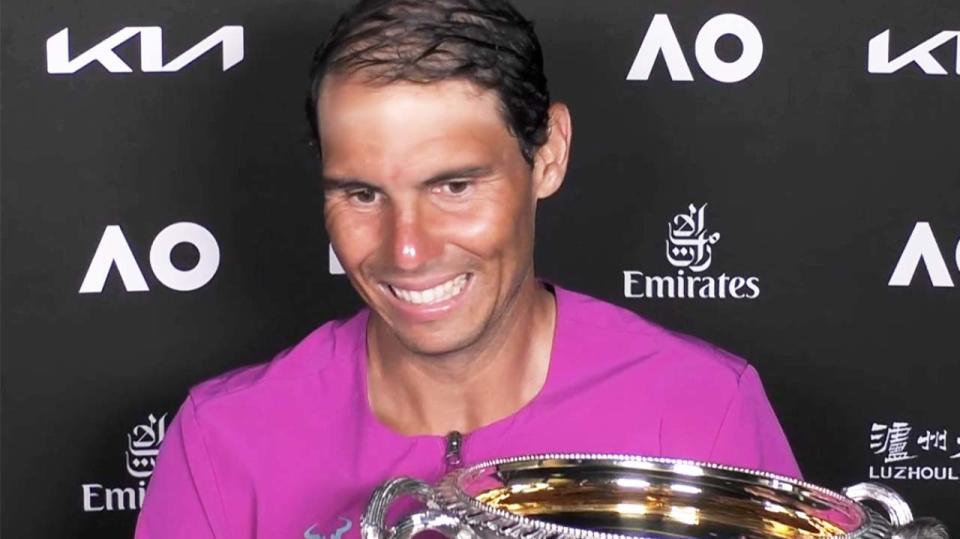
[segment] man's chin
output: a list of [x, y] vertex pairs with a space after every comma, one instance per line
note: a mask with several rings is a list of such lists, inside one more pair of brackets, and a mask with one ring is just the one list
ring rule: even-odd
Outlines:
[[408, 351], [421, 356], [431, 356], [439, 358], [453, 354], [468, 348], [474, 339], [467, 337], [467, 332], [454, 330], [444, 335], [421, 334], [404, 332], [395, 334], [398, 340]]

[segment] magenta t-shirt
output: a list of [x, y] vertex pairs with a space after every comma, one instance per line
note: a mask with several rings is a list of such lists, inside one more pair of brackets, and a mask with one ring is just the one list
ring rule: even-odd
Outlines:
[[[265, 364], [235, 370], [194, 387], [167, 432], [136, 528], [137, 539], [206, 538], [310, 539], [333, 536], [342, 529], [341, 539], [359, 538], [359, 518], [373, 490], [387, 479], [404, 475], [435, 483], [445, 472], [445, 439], [440, 436], [403, 436], [380, 423], [370, 410], [366, 396], [365, 328], [370, 311], [364, 310], [349, 320], [326, 323], [294, 347]], [[701, 341], [667, 331], [622, 308], [556, 287], [557, 319], [551, 359], [545, 384], [537, 396], [517, 413], [465, 435], [461, 453], [465, 464], [506, 456], [555, 452], [616, 453], [693, 459], [764, 470], [799, 478], [801, 474], [755, 370], [741, 359]]]

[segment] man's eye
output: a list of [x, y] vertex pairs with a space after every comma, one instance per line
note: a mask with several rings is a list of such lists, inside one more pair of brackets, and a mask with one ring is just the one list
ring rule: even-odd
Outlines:
[[439, 188], [443, 194], [456, 195], [461, 195], [467, 192], [471, 184], [469, 181], [448, 181], [440, 185]]
[[371, 189], [359, 189], [348, 192], [348, 196], [355, 201], [361, 204], [371, 204], [377, 200], [377, 193]]

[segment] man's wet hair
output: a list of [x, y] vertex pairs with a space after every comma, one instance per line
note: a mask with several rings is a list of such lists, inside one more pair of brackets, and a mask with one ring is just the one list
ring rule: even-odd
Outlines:
[[362, 0], [342, 15], [323, 44], [318, 47], [313, 60], [307, 110], [314, 142], [318, 142], [317, 103], [325, 76], [330, 74], [362, 76], [365, 84], [384, 85], [396, 82], [427, 84], [447, 80], [465, 80], [497, 94], [506, 125], [519, 142], [520, 150], [527, 162], [532, 164], [537, 149], [545, 143], [550, 100], [543, 68], [542, 51], [531, 21], [522, 16], [507, 0]]

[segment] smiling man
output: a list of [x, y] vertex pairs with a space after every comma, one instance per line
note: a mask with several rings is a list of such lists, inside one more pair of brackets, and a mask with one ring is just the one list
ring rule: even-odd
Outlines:
[[472, 431], [518, 410], [540, 390], [548, 371], [555, 321], [555, 298], [535, 277], [532, 264], [534, 217], [537, 201], [553, 193], [562, 182], [570, 141], [570, 118], [565, 106], [556, 103], [547, 112], [549, 134], [528, 163], [502, 114], [498, 95], [467, 80], [440, 80], [428, 84], [400, 81], [372, 85], [366, 73], [329, 74], [321, 84], [317, 108], [326, 194], [325, 220], [335, 249], [348, 276], [373, 313], [367, 325], [369, 401], [376, 416], [404, 435]]
[[232, 372], [194, 387], [168, 431], [137, 527], [138, 538], [199, 537], [357, 537], [361, 511], [376, 485], [401, 474], [433, 482], [452, 466], [503, 456], [547, 452], [601, 452], [667, 456], [718, 462], [799, 476], [798, 468], [754, 369], [742, 360], [700, 341], [670, 332], [610, 304], [537, 280], [533, 262], [534, 226], [538, 202], [554, 193], [564, 181], [573, 134], [568, 107], [549, 101], [540, 48], [529, 22], [502, 0], [377, 0], [360, 2], [342, 18], [316, 56], [308, 111], [321, 149], [327, 230], [349, 279], [368, 307], [348, 320], [327, 323], [270, 362]]

